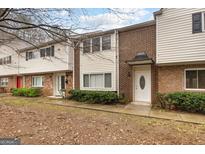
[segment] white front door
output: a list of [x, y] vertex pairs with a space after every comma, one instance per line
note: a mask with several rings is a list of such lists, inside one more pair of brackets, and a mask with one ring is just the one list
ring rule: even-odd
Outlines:
[[149, 67], [143, 67], [139, 69], [136, 68], [135, 72], [134, 70], [134, 94], [135, 92], [134, 96], [135, 98], [133, 99], [137, 102], [141, 102], [150, 103], [151, 101], [151, 68]]
[[63, 74], [56, 74], [55, 79], [55, 95], [60, 96], [58, 95], [62, 95], [61, 90], [64, 89], [65, 89], [65, 75]]

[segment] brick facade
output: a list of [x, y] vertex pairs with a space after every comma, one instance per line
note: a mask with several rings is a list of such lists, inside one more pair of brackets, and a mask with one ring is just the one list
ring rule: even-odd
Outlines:
[[76, 46], [74, 50], [74, 88], [76, 89], [80, 89], [80, 50], [79, 46]]
[[[124, 95], [129, 101], [133, 101], [133, 83], [132, 66], [128, 65], [125, 61], [133, 59], [136, 55], [137, 53], [142, 52], [146, 52], [147, 55], [155, 61], [156, 57], [156, 29], [155, 24], [151, 25], [126, 31], [120, 32], [119, 35], [119, 88], [120, 94]], [[157, 80], [156, 66], [153, 64], [151, 67], [151, 79], [152, 87], [151, 85], [152, 95], [152, 101], [153, 103], [155, 99], [155, 95], [157, 88], [156, 80]]]
[[[39, 74], [39, 76], [43, 76], [43, 81], [42, 94], [45, 96], [52, 96], [53, 94], [54, 88], [53, 84], [55, 79], [54, 78], [54, 74], [52, 73], [48, 73], [46, 74]], [[73, 77], [72, 72], [66, 72], [66, 81], [67, 79], [66, 88], [67, 90], [71, 90], [73, 87]], [[32, 76], [38, 76], [38, 74], [34, 74], [36, 75], [26, 75], [25, 78], [25, 87], [28, 88], [32, 87]]]
[[191, 65], [184, 65], [166, 66], [158, 66], [158, 91], [161, 93], [167, 93], [171, 92], [184, 91], [184, 70], [188, 68], [205, 68], [205, 64], [193, 64]]
[[6, 87], [0, 87], [0, 93], [10, 93], [12, 88], [16, 88], [16, 76], [6, 76], [1, 78], [8, 78], [8, 86]]

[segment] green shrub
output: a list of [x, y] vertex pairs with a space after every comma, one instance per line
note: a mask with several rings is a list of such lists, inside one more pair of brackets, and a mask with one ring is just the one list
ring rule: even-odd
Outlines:
[[95, 91], [79, 90], [72, 90], [69, 92], [70, 96], [69, 98], [80, 102], [95, 103], [110, 104], [119, 102], [119, 98], [116, 92], [108, 91]]
[[11, 91], [13, 96], [19, 96], [32, 97], [36, 97], [41, 95], [41, 90], [38, 88], [13, 88]]
[[169, 109], [173, 107], [176, 109], [190, 112], [194, 112], [205, 113], [205, 94], [203, 93], [185, 92], [176, 92], [174, 93], [162, 94], [158, 94], [158, 102], [162, 108], [169, 108]]

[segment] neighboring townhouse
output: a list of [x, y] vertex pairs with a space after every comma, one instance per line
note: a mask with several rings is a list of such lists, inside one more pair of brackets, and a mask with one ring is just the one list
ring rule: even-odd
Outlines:
[[75, 67], [74, 73], [75, 89], [88, 90], [111, 91], [118, 91], [118, 79], [117, 75], [118, 69], [118, 62], [117, 57], [118, 59], [118, 53], [117, 34], [115, 30], [109, 30], [109, 31], [93, 33], [83, 34], [80, 39], [82, 39], [82, 40], [79, 46], [79, 50], [76, 50], [75, 53], [76, 57], [75, 58], [75, 63], [74, 67]]
[[[72, 89], [73, 85], [73, 53], [74, 51], [70, 44], [72, 42], [54, 41], [53, 41], [40, 44], [37, 49], [33, 47], [17, 49], [12, 50], [11, 47], [9, 50], [5, 51], [5, 55], [1, 53], [1, 55], [3, 62], [0, 61], [0, 86], [4, 91], [9, 92], [11, 88], [18, 88], [27, 87], [25, 88], [35, 87], [42, 88], [43, 95], [50, 96], [55, 96], [62, 95], [62, 89]], [[2, 46], [0, 51], [3, 51]]]
[[187, 9], [181, 8], [172, 8], [166, 9], [162, 9], [155, 13], [156, 23], [156, 30], [157, 38], [156, 36], [157, 44], [156, 60], [158, 67], [158, 91], [162, 93], [172, 92], [179, 91], [205, 91], [205, 9], [197, 8], [191, 8]]

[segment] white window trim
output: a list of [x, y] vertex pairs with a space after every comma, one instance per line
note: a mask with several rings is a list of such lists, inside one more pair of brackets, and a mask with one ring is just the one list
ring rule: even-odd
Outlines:
[[[9, 79], [7, 78], [0, 78], [0, 87], [4, 87], [2, 88], [7, 87], [8, 87]], [[2, 80], [5, 79], [7, 80], [7, 85], [2, 85]]]
[[[189, 69], [184, 69], [184, 90], [189, 91], [205, 91], [205, 89], [191, 88], [186, 88], [186, 71], [190, 71], [194, 70], [192, 71], [199, 70], [205, 70], [205, 68], [187, 68]], [[198, 72], [197, 74], [197, 81], [198, 79]], [[198, 86], [198, 81], [197, 83], [197, 88]]]
[[[82, 87], [86, 89], [94, 89], [92, 90], [97, 89], [112, 89], [113, 85], [112, 78], [113, 77], [112, 72], [102, 72], [104, 73], [100, 72], [95, 72], [97, 73], [83, 73], [82, 78]], [[103, 76], [103, 87], [90, 87], [90, 75], [95, 75], [96, 74], [102, 74]], [[105, 87], [105, 74], [107, 74], [110, 73], [111, 75], [111, 87]], [[84, 86], [84, 75], [89, 75], [89, 86], [87, 87]]]
[[205, 19], [204, 18], [205, 12], [202, 12], [202, 32], [205, 32]]
[[[32, 87], [37, 88], [45, 87], [43, 85], [43, 76], [32, 76]], [[33, 78], [35, 78], [36, 77], [41, 77], [42, 79], [41, 85], [38, 86], [34, 85], [33, 84]]]

